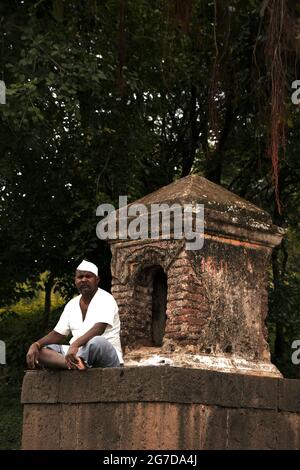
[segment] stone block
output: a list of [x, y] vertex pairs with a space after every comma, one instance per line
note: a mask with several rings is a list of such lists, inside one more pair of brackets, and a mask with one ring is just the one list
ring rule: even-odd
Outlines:
[[33, 370], [31, 371], [27, 371], [24, 377], [23, 382], [21, 400], [22, 403], [39, 403], [41, 399], [43, 403], [56, 403], [59, 401], [60, 379], [60, 372], [50, 371], [45, 371]]
[[277, 394], [278, 380], [274, 378], [255, 376], [249, 376], [241, 374], [222, 374], [221, 383], [221, 396], [220, 405], [225, 406], [239, 408], [251, 408], [276, 409], [277, 405]]
[[294, 450], [300, 448], [300, 415], [296, 413], [280, 412], [279, 411], [277, 419], [277, 448], [283, 450]]
[[296, 412], [300, 412], [300, 380], [294, 379], [282, 379], [279, 384], [279, 401], [278, 406], [280, 410], [287, 411]]
[[[199, 369], [164, 366], [141, 366], [109, 369], [92, 369], [87, 371], [29, 372], [24, 377], [22, 398], [24, 405], [23, 438], [23, 449], [101, 449], [107, 450], [196, 449], [300, 449], [300, 413], [297, 409], [298, 381], [225, 373]], [[278, 411], [284, 407], [294, 411]], [[278, 410], [278, 399], [281, 403]]]
[[23, 417], [22, 449], [31, 450], [56, 450], [60, 448], [60, 433], [59, 429], [60, 425], [61, 408], [61, 404], [51, 404], [26, 404], [24, 408]]
[[227, 411], [228, 417], [226, 430], [227, 438], [227, 448], [233, 450], [237, 449], [244, 450], [273, 450], [277, 448], [277, 412], [271, 410], [233, 409], [228, 409]]

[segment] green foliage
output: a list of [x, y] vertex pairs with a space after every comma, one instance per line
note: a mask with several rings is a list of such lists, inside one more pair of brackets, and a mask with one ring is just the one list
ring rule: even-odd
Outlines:
[[63, 302], [61, 297], [57, 294], [52, 294], [52, 300], [53, 310], [50, 317], [47, 331], [44, 326], [43, 300], [44, 294], [39, 290], [33, 298], [20, 300], [17, 304], [13, 305], [8, 309], [0, 309], [0, 339], [6, 343], [6, 365], [1, 365], [0, 374], [0, 449], [19, 449], [20, 445], [22, 421], [22, 407], [20, 401], [22, 380], [26, 366], [26, 355], [29, 345], [37, 339], [45, 334], [55, 326], [62, 311]]
[[14, 374], [21, 375], [26, 367], [26, 354], [29, 346], [38, 338], [45, 335], [57, 322], [62, 310], [61, 300], [55, 299], [54, 304], [59, 305], [54, 308], [51, 315], [49, 324], [45, 330], [43, 315], [43, 300], [40, 293], [34, 300], [23, 300], [8, 309], [2, 309], [0, 313], [0, 339], [6, 343], [6, 371], [9, 375]]
[[21, 387], [20, 378], [13, 377], [14, 380], [6, 380], [6, 378], [0, 376], [0, 414], [1, 418], [0, 423], [0, 450], [16, 450], [20, 449], [21, 442], [22, 422], [22, 407], [20, 401]]
[[294, 350], [291, 347], [294, 340], [300, 340], [300, 275], [298, 267], [300, 263], [300, 245], [297, 230], [290, 229], [287, 234], [281, 250], [275, 258], [278, 270], [276, 282], [273, 281], [270, 286], [269, 299], [269, 304], [268, 327], [272, 339], [271, 348], [273, 360], [284, 375], [284, 376], [298, 378], [300, 377], [300, 370], [299, 365], [292, 364], [291, 357]]
[[[0, 6], [3, 32], [1, 42], [3, 77], [7, 86], [7, 104], [0, 107], [0, 269], [4, 274], [0, 287], [1, 307], [25, 295], [17, 286], [26, 282], [31, 287], [25, 294], [30, 295], [39, 287], [40, 273], [47, 272], [54, 286], [67, 298], [73, 295], [73, 274], [76, 264], [84, 257], [101, 265], [101, 276], [109, 289], [109, 249], [95, 235], [97, 206], [105, 201], [118, 205], [118, 196], [124, 194], [132, 201], [190, 172], [202, 174], [270, 212], [275, 223], [293, 231], [293, 242], [289, 241], [276, 252], [271, 279], [270, 330], [274, 338], [274, 357], [279, 361], [276, 338], [282, 330], [286, 346], [298, 333], [299, 257], [293, 255], [293, 246], [299, 244], [298, 210], [300, 201], [299, 182], [299, 109], [287, 98], [285, 118], [289, 128], [285, 158], [280, 159], [279, 180], [281, 190], [282, 214], [276, 208], [272, 178], [272, 166], [267, 150], [270, 103], [270, 77], [266, 68], [266, 19], [261, 0], [212, 2], [167, 2], [163, 0], [127, 0], [125, 11], [116, 0], [93, 1], [61, 0], [26, 2], [3, 0]], [[293, 59], [286, 69], [287, 84], [296, 78]], [[22, 343], [23, 329], [17, 338]], [[285, 363], [290, 356], [286, 347]]]

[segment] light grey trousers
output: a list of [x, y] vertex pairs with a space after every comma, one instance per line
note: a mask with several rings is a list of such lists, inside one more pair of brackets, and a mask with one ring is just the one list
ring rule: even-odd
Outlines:
[[[111, 343], [101, 336], [95, 336], [90, 340], [83, 346], [79, 348], [77, 355], [82, 358], [88, 367], [99, 367], [103, 368], [112, 367], [120, 367], [120, 364], [116, 350]], [[65, 355], [62, 345], [56, 344], [50, 344], [45, 347]]]

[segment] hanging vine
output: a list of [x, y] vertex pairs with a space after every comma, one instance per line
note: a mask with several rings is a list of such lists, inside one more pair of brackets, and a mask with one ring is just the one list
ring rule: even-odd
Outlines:
[[279, 177], [280, 169], [279, 156], [281, 151], [284, 159], [286, 146], [286, 114], [287, 92], [289, 88], [287, 77], [288, 64], [289, 60], [288, 53], [291, 44], [294, 39], [293, 36], [292, 18], [288, 6], [288, 0], [268, 0], [263, 2], [263, 13], [267, 22], [265, 49], [265, 58], [267, 70], [267, 83], [270, 84], [271, 92], [270, 115], [270, 120], [268, 140], [268, 154], [272, 162], [272, 177], [274, 186], [275, 196], [278, 212], [282, 212], [280, 197]]

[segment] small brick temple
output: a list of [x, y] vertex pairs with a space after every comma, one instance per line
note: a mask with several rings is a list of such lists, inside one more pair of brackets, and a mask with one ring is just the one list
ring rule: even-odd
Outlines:
[[176, 222], [174, 218], [170, 240], [162, 237], [163, 223], [158, 228], [158, 236], [149, 236], [148, 232], [140, 239], [123, 239], [123, 228], [133, 220], [126, 216], [132, 204], [119, 212], [119, 223], [116, 240], [111, 240], [112, 262], [112, 292], [119, 305], [125, 363], [123, 368], [80, 371], [28, 371], [24, 378], [22, 392], [24, 411], [22, 449], [103, 449], [107, 450], [174, 449], [300, 449], [300, 380], [284, 380], [276, 367], [271, 364], [265, 322], [267, 311], [267, 272], [272, 250], [282, 239], [283, 230], [273, 225], [267, 213], [223, 188], [199, 176], [193, 175], [181, 179], [137, 201], [149, 210], [156, 204], [190, 204], [196, 218], [198, 204], [204, 204], [204, 243], [200, 250], [187, 249], [185, 238], [176, 238]]
[[138, 240], [126, 240], [118, 239], [111, 242], [113, 287], [112, 292], [118, 303], [122, 324], [124, 348], [131, 363], [150, 363], [160, 360], [169, 364], [274, 376], [280, 375], [277, 369], [271, 364], [265, 322], [268, 307], [267, 284], [267, 274], [272, 248], [281, 241], [283, 230], [273, 225], [269, 214], [243, 199], [200, 176], [192, 175], [181, 179], [141, 199], [133, 204], [144, 204], [149, 214], [154, 204], [178, 204], [182, 207], [190, 203], [195, 210], [197, 204], [204, 204], [204, 243], [201, 249], [186, 249], [185, 239], [166, 240], [149, 238]]

